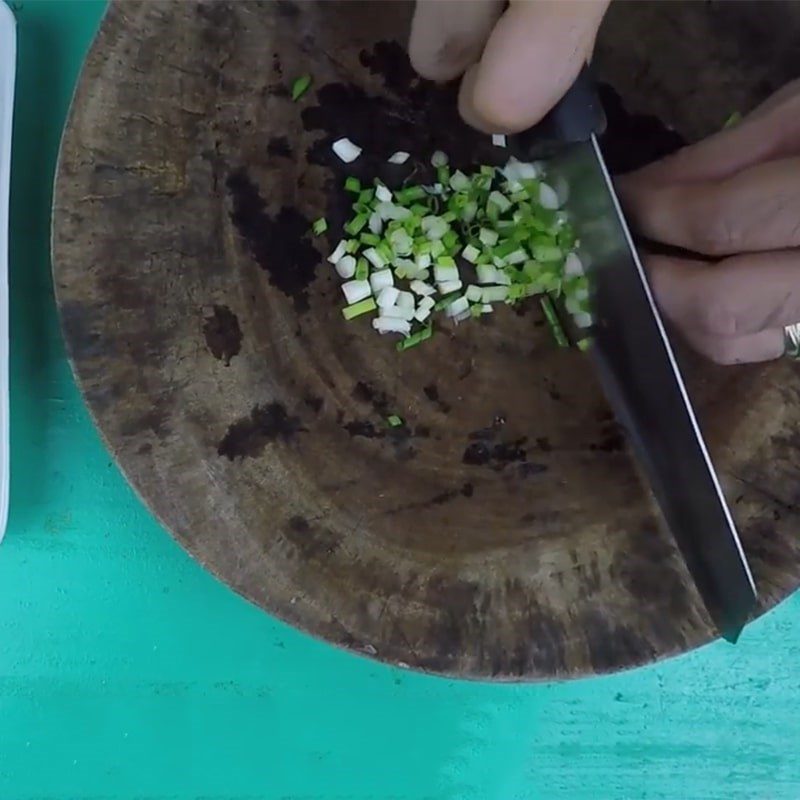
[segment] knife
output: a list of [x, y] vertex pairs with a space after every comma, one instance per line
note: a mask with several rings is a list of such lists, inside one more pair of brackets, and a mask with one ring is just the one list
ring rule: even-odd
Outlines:
[[535, 129], [516, 138], [515, 147], [528, 159], [549, 156], [548, 173], [570, 190], [565, 206], [580, 242], [579, 253], [589, 280], [593, 322], [589, 352], [607, 397], [628, 438], [713, 621], [724, 638], [734, 643], [754, 608], [757, 595], [752, 573], [704, 440], [677, 361], [606, 166], [597, 137], [605, 128], [605, 116], [587, 67], [564, 98]]

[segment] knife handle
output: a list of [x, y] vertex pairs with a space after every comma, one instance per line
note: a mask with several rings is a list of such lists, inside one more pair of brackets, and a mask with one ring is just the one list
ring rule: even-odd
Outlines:
[[587, 63], [581, 70], [571, 87], [554, 108], [533, 128], [519, 136], [518, 140], [523, 149], [537, 152], [549, 146], [555, 147], [568, 143], [588, 141], [592, 135], [601, 135], [606, 129], [606, 116], [599, 98], [592, 73]]

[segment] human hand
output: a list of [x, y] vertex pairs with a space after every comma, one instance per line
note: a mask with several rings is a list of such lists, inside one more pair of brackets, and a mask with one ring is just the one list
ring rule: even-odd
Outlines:
[[592, 51], [597, 31], [610, 0], [512, 0], [504, 13], [504, 0], [417, 0], [409, 46], [409, 54], [413, 67], [424, 77], [438, 81], [452, 80], [463, 74], [459, 97], [459, 111], [468, 123], [489, 133], [511, 133], [526, 129], [540, 120], [569, 88]]
[[695, 349], [720, 365], [762, 361], [779, 357], [785, 352], [785, 326], [800, 323], [800, 79], [788, 85], [736, 125], [619, 180], [620, 196], [634, 228], [651, 240], [709, 257], [715, 261], [656, 255], [645, 258], [655, 297], [664, 313]]

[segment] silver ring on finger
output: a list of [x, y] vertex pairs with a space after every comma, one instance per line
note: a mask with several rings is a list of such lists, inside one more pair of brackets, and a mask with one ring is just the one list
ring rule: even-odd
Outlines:
[[800, 360], [800, 322], [784, 327], [784, 353], [786, 357], [795, 360]]

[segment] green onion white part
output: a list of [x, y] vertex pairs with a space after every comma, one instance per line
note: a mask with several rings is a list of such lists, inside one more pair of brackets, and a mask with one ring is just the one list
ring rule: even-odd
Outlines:
[[506, 140], [506, 136], [503, 134], [492, 134], [492, 143], [494, 146], [501, 147], [505, 148], [507, 143]]
[[334, 152], [344, 163], [350, 163], [358, 158], [363, 150], [347, 138], [343, 138], [336, 141], [332, 146]]
[[[407, 184], [392, 190], [377, 180], [370, 187], [351, 175], [344, 184], [352, 198], [354, 211], [344, 227], [347, 237], [338, 243], [328, 259], [344, 282], [342, 288], [347, 304], [342, 313], [347, 320], [370, 313], [375, 331], [402, 335], [396, 349], [405, 350], [420, 344], [433, 336], [438, 319], [458, 323], [493, 312], [496, 303], [515, 304], [537, 296], [549, 322], [556, 317], [552, 297], [572, 316], [576, 329], [592, 325], [584, 266], [575, 250], [578, 244], [566, 213], [560, 210], [569, 191], [565, 183], [547, 183], [543, 164], [521, 162], [511, 156], [503, 168], [482, 166], [470, 173], [450, 168], [447, 154], [437, 150], [430, 159], [436, 174], [435, 182], [427, 186]], [[357, 158], [361, 149], [344, 138], [333, 146], [341, 160]], [[398, 151], [388, 160], [404, 164], [409, 154]], [[324, 218], [312, 226], [314, 233], [323, 232]], [[566, 340], [566, 334], [553, 331], [560, 345]]]
[[356, 269], [356, 259], [350, 255], [345, 255], [336, 263], [335, 268], [337, 273], [341, 278], [346, 280], [351, 278], [355, 275]]
[[368, 281], [364, 280], [352, 280], [342, 284], [342, 289], [348, 304], [354, 304], [370, 296], [371, 294], [371, 289]]
[[393, 164], [400, 165], [404, 164], [410, 156], [409, 152], [400, 151], [396, 151], [393, 155], [389, 157], [388, 162]]
[[399, 290], [392, 286], [387, 286], [379, 291], [377, 294], [377, 304], [380, 309], [390, 308], [394, 306], [399, 296]]

